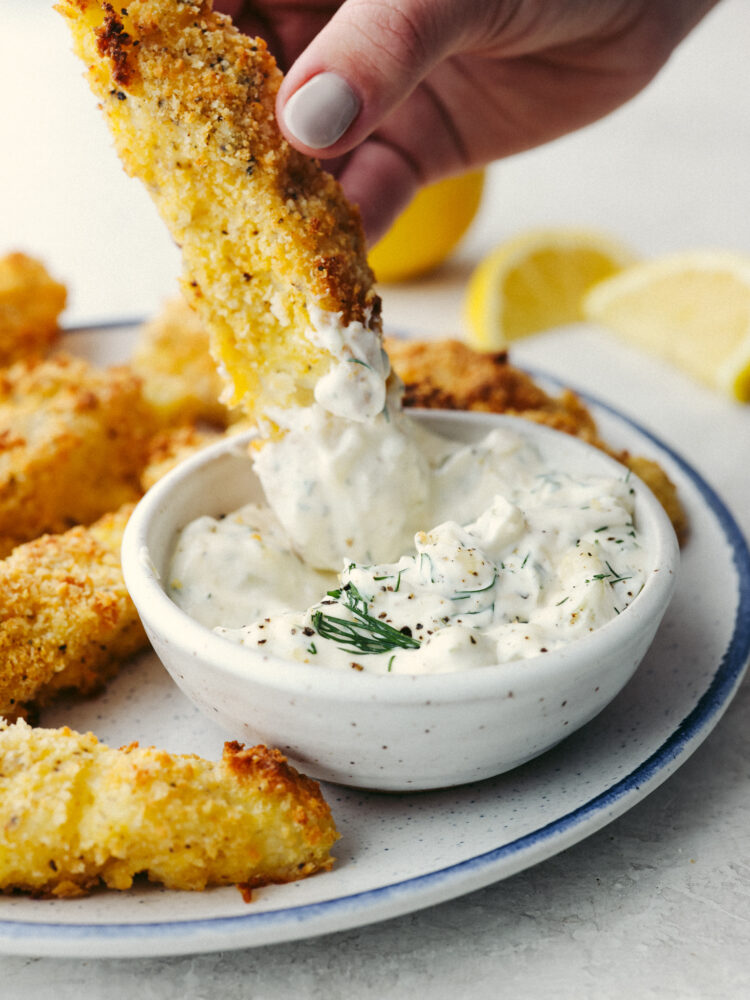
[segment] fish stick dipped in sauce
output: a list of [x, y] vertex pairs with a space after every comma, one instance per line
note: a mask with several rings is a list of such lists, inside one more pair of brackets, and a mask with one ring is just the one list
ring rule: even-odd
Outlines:
[[88, 66], [88, 80], [103, 109], [125, 169], [144, 183], [183, 254], [183, 290], [209, 330], [213, 353], [227, 384], [225, 399], [259, 421], [274, 409], [309, 405], [315, 398], [331, 411], [355, 419], [366, 419], [383, 409], [388, 363], [380, 342], [380, 300], [375, 292], [358, 211], [347, 202], [337, 181], [316, 162], [293, 149], [281, 135], [273, 108], [282, 76], [264, 41], [241, 34], [228, 18], [213, 11], [211, 1], [133, 0], [125, 7], [95, 0], [62, 0], [56, 5], [71, 27], [75, 50]]

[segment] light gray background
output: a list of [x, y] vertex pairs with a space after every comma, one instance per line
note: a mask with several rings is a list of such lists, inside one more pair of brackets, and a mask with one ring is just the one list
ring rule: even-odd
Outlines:
[[[750, 734], [750, 691], [746, 682], [715, 733], [673, 777], [627, 815], [556, 858], [489, 888], [410, 916], [313, 940], [233, 953], [158, 960], [92, 961], [0, 958], [0, 997], [8, 1000], [90, 998], [305, 998], [540, 998], [738, 998], [750, 995]], [[452, 264], [420, 284], [382, 290], [388, 325], [430, 336], [454, 335], [461, 329], [461, 301], [466, 278], [481, 252], [528, 226], [565, 223], [603, 227], [647, 254], [716, 245], [750, 252], [750, 59], [750, 4], [743, 0], [723, 0], [645, 93], [601, 124], [492, 168], [481, 216]], [[45, 0], [2, 0], [0, 39], [0, 252], [16, 247], [40, 254], [72, 290], [69, 323], [151, 313], [174, 287], [178, 258], [143, 192], [122, 174], [59, 21]], [[673, 371], [589, 329], [573, 329], [528, 340], [514, 353], [515, 361], [533, 363], [601, 396], [638, 418], [690, 459], [729, 504], [747, 535], [750, 531], [750, 409], [725, 401]]]

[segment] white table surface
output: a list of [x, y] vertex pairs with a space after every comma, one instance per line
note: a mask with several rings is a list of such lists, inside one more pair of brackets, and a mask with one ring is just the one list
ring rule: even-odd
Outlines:
[[[373, 926], [302, 942], [230, 953], [182, 958], [81, 961], [0, 957], [0, 997], [42, 1000], [77, 998], [280, 998], [452, 998], [739, 998], [750, 994], [750, 687], [747, 681], [713, 734], [673, 777], [637, 807], [589, 839], [534, 868], [452, 902]], [[466, 278], [479, 255], [500, 240], [530, 226], [567, 223], [599, 226], [623, 238], [644, 255], [712, 245], [750, 252], [750, 2], [723, 0], [643, 94], [601, 124], [492, 168], [481, 215], [452, 263], [420, 283], [382, 290], [388, 325], [427, 336], [457, 335], [461, 330], [461, 301]], [[173, 289], [179, 259], [143, 191], [122, 173], [60, 22], [45, 0], [3, 0], [0, 22], [0, 253], [16, 247], [40, 255], [71, 290], [68, 324], [149, 315]], [[750, 410], [719, 397], [676, 372], [613, 341], [601, 331], [580, 327], [528, 339], [514, 353], [514, 360], [543, 368], [633, 414], [691, 461], [730, 507], [746, 535], [750, 535]]]

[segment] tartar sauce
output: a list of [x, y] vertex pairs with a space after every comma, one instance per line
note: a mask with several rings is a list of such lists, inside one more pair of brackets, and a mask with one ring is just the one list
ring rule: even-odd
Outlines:
[[389, 359], [380, 341], [369, 325], [354, 321], [344, 325], [340, 314], [328, 312], [312, 305], [309, 310], [311, 325], [307, 332], [308, 340], [332, 354], [334, 361], [331, 370], [317, 381], [314, 392], [317, 403], [329, 412], [349, 420], [360, 421], [368, 420], [380, 413], [385, 405], [386, 381], [390, 368]]
[[434, 436], [387, 399], [375, 419], [353, 422], [318, 404], [286, 413], [282, 437], [263, 443], [253, 458], [269, 506], [250, 505], [221, 519], [202, 517], [183, 529], [170, 568], [169, 593], [178, 605], [219, 634], [268, 655], [311, 664], [382, 673], [419, 674], [453, 672], [543, 655], [608, 622], [631, 602], [645, 583], [646, 561], [634, 521], [634, 495], [624, 470], [621, 478], [578, 474], [548, 466], [530, 440], [502, 426], [475, 443], [463, 444]]

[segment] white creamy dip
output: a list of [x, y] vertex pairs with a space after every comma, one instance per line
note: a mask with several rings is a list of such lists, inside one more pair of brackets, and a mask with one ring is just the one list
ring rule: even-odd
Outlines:
[[624, 470], [621, 478], [578, 474], [550, 467], [529, 440], [503, 426], [474, 444], [462, 444], [430, 434], [395, 406], [386, 405], [374, 420], [353, 423], [317, 406], [287, 413], [284, 435], [261, 446], [253, 461], [271, 509], [252, 505], [222, 519], [201, 517], [181, 532], [170, 568], [169, 594], [181, 608], [225, 637], [270, 656], [346, 669], [407, 674], [454, 672], [541, 655], [596, 629], [623, 611], [646, 582], [646, 557], [633, 521], [633, 493]]
[[314, 306], [309, 309], [311, 325], [307, 332], [308, 340], [332, 354], [335, 363], [329, 372], [318, 380], [314, 393], [317, 403], [333, 414], [355, 421], [366, 421], [380, 413], [385, 405], [385, 384], [390, 368], [389, 359], [381, 344], [379, 337], [365, 324], [355, 321], [345, 325], [340, 314], [328, 312]]

